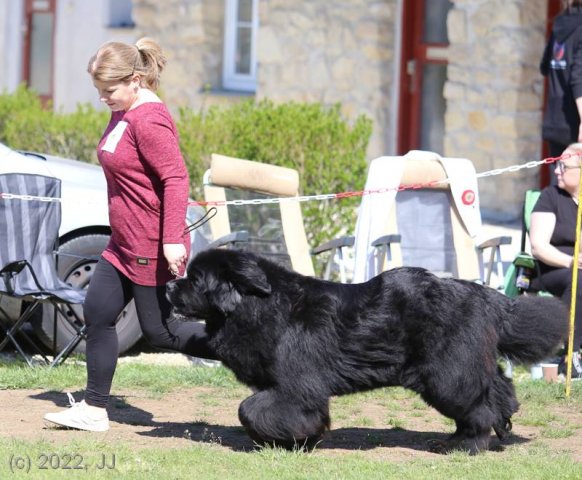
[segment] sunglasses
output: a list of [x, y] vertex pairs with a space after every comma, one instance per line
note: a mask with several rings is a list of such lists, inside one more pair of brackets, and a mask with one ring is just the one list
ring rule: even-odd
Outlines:
[[562, 175], [566, 171], [570, 169], [579, 169], [582, 167], [579, 165], [567, 165], [562, 161], [557, 161], [556, 163], [556, 167]]

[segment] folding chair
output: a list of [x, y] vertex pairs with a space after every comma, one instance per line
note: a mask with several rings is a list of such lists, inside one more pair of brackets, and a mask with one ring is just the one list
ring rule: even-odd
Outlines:
[[[552, 294], [542, 290], [538, 291], [531, 289], [531, 280], [539, 271], [539, 265], [537, 261], [529, 251], [529, 232], [531, 224], [531, 216], [534, 207], [541, 193], [540, 189], [533, 189], [525, 191], [522, 215], [522, 228], [520, 244], [520, 249], [506, 271], [504, 281], [504, 294], [510, 297], [514, 297], [524, 294], [528, 294], [548, 296], [552, 296]], [[505, 372], [508, 377], [512, 376], [513, 367], [510, 361], [506, 359], [506, 368]], [[541, 370], [540, 365], [532, 365], [531, 373], [533, 378], [539, 378], [539, 373], [536, 372], [536, 367]]]
[[[249, 250], [267, 257], [274, 261], [305, 275], [314, 276], [314, 271], [299, 202], [292, 197], [298, 197], [299, 187], [299, 178], [297, 170], [216, 154], [212, 154], [210, 169], [204, 174], [204, 188], [205, 200], [216, 204], [217, 213], [209, 221], [212, 237], [216, 240], [212, 246], [228, 245], [245, 250]], [[223, 205], [228, 200], [240, 203], [231, 205]], [[249, 204], [245, 204], [243, 200], [255, 200]], [[284, 201], [274, 201], [275, 197], [282, 198]]]
[[531, 280], [538, 272], [539, 266], [537, 260], [528, 252], [529, 242], [529, 233], [531, 222], [531, 215], [534, 207], [541, 193], [540, 189], [532, 189], [525, 192], [522, 217], [522, 230], [521, 235], [520, 250], [509, 267], [506, 273], [504, 283], [504, 291], [507, 296], [514, 297], [527, 292], [536, 293], [542, 295], [552, 295], [546, 291], [534, 292], [531, 288]]
[[[481, 240], [482, 228], [476, 173], [471, 161], [460, 158], [444, 158], [434, 152], [412, 151], [403, 156], [391, 157], [385, 156], [372, 160], [369, 169], [365, 189], [374, 193], [363, 197], [356, 224], [354, 248], [355, 252], [353, 282], [362, 282], [388, 269], [398, 266], [415, 266], [425, 268], [440, 276], [458, 278], [490, 284], [493, 266], [497, 264], [497, 275], [501, 283], [503, 276], [500, 246], [511, 243], [511, 237], [505, 236]], [[483, 258], [483, 252], [490, 249], [491, 254], [486, 266]]]
[[[63, 362], [85, 336], [85, 326], [74, 309], [84, 302], [85, 291], [74, 288], [62, 282], [58, 276], [55, 261], [55, 251], [61, 219], [60, 191], [61, 187], [60, 180], [52, 177], [20, 173], [0, 174], [0, 221], [2, 225], [0, 232], [0, 294], [23, 301], [23, 307], [16, 321], [11, 318], [6, 310], [0, 307], [0, 325], [6, 336], [0, 343], [0, 352], [11, 342], [29, 365], [33, 366], [32, 359], [18, 341], [22, 336], [39, 355], [52, 367]], [[55, 314], [54, 328], [53, 361], [49, 360], [22, 328], [38, 309], [44, 305], [53, 305]], [[56, 352], [56, 326], [58, 321], [67, 321], [76, 332], [60, 352]]]

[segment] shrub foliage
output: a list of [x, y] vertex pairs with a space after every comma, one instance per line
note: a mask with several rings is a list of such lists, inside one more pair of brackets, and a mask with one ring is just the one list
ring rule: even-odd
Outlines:
[[97, 163], [96, 146], [108, 121], [110, 114], [104, 111], [98, 111], [89, 104], [80, 104], [74, 112], [70, 113], [54, 112], [50, 105], [44, 106], [38, 96], [33, 92], [21, 86], [12, 94], [0, 94], [0, 141], [15, 149], [32, 151], [62, 156], [68, 158], [73, 158], [91, 163]]
[[[202, 176], [209, 166], [211, 153], [215, 153], [298, 169], [302, 195], [309, 195], [361, 190], [365, 182], [367, 164], [365, 155], [372, 128], [371, 121], [362, 115], [351, 122], [341, 116], [341, 105], [326, 106], [316, 103], [290, 103], [276, 104], [267, 100], [256, 102], [248, 100], [228, 107], [211, 107], [205, 111], [196, 111], [186, 108], [181, 108], [175, 118], [180, 135], [181, 148], [190, 174], [193, 198], [202, 199]], [[79, 105], [73, 113], [54, 112], [50, 105], [44, 106], [36, 94], [22, 86], [13, 93], [0, 93], [0, 141], [15, 149], [37, 151], [96, 163], [95, 147], [109, 119], [109, 112], [97, 110], [88, 104]], [[302, 206], [309, 241], [313, 247], [343, 231], [352, 232], [355, 221], [355, 205], [360, 202], [358, 198], [304, 202]]]
[[[301, 194], [309, 195], [361, 190], [365, 181], [367, 165], [365, 154], [371, 131], [371, 121], [362, 115], [351, 124], [341, 117], [340, 105], [327, 107], [317, 103], [306, 104], [293, 102], [278, 104], [265, 100], [257, 103], [246, 101], [227, 108], [212, 107], [206, 112], [196, 112], [186, 109], [180, 111], [177, 122], [181, 137], [182, 150], [192, 179], [200, 179], [209, 165], [211, 153], [217, 153], [296, 169], [299, 173]], [[304, 202], [302, 206], [309, 242], [314, 246], [337, 235], [342, 230], [351, 231], [355, 221], [354, 207], [358, 199], [333, 200]], [[195, 188], [192, 193], [198, 198], [202, 198], [201, 189]]]

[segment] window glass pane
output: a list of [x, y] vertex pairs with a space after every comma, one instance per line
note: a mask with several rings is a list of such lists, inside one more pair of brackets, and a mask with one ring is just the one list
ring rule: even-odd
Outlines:
[[424, 4], [425, 12], [425, 19], [423, 37], [424, 43], [448, 43], [446, 20], [449, 11], [453, 5], [451, 1], [447, 0], [425, 0]]
[[241, 74], [250, 74], [251, 70], [251, 38], [252, 32], [251, 28], [245, 27], [238, 27], [237, 32], [236, 64], [236, 73]]
[[443, 64], [428, 64], [424, 64], [422, 92], [421, 101], [421, 149], [436, 152], [443, 155], [444, 141], [444, 119], [446, 104], [443, 94], [447, 71], [447, 66]]
[[238, 22], [252, 22], [252, 6], [253, 0], [239, 0], [238, 5]]
[[134, 23], [132, 19], [132, 0], [109, 0], [109, 17], [107, 27], [133, 27]]
[[256, 63], [255, 52], [256, 30], [258, 21], [257, 14], [257, 0], [225, 0], [226, 13], [225, 18], [224, 53], [224, 65], [222, 79], [224, 88], [239, 91], [256, 92]]
[[32, 14], [30, 42], [30, 62], [29, 87], [41, 95], [51, 95], [52, 59], [53, 13], [39, 12], [35, 12]]

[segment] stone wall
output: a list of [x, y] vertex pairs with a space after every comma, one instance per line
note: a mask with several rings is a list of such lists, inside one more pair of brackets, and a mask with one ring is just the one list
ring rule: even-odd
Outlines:
[[[449, 54], [448, 78], [444, 93], [447, 103], [445, 149], [445, 156], [470, 158], [479, 172], [541, 159], [540, 123], [543, 97], [543, 79], [538, 68], [545, 41], [547, 0], [454, 0], [454, 7], [448, 16]], [[512, 220], [520, 218], [521, 203], [526, 189], [539, 186], [539, 167], [481, 179], [479, 185], [484, 216], [500, 220]]]
[[[374, 122], [374, 130], [368, 152], [368, 158], [395, 153], [398, 92], [398, 53], [401, 0], [259, 0], [259, 10], [257, 99], [268, 98], [275, 101], [340, 102], [346, 117], [351, 119], [366, 113]], [[445, 123], [444, 156], [470, 158], [480, 172], [541, 159], [540, 127], [544, 80], [537, 69], [545, 41], [547, 0], [452, 0], [454, 5], [448, 17], [449, 55], [448, 77], [444, 93], [447, 104]], [[162, 81], [163, 95], [171, 109], [186, 105], [195, 108], [240, 100], [239, 95], [223, 91], [221, 86], [224, 18], [224, 0], [133, 0], [138, 35], [150, 35], [159, 40], [170, 60]], [[511, 222], [519, 218], [524, 190], [539, 186], [539, 167], [482, 179], [479, 183], [484, 218]]]
[[[364, 113], [374, 120], [374, 132], [369, 151], [370, 158], [383, 154], [393, 148], [389, 141], [396, 128], [391, 124], [390, 113], [394, 100], [391, 96], [391, 87], [394, 81], [394, 32], [396, 0], [309, 0], [300, 2], [291, 0], [259, 0], [260, 26], [258, 36], [258, 81], [256, 99], [267, 98], [277, 101], [320, 101], [327, 104], [342, 102], [344, 114], [351, 119]], [[242, 96], [222, 90], [221, 83], [224, 17], [224, 0], [219, 0], [134, 0], [134, 19], [139, 35], [150, 35], [160, 42], [168, 56], [168, 67], [162, 79], [163, 97], [173, 109], [181, 105], [188, 105], [194, 108], [239, 100]]]
[[258, 96], [280, 101], [292, 100], [330, 104], [341, 102], [345, 116], [352, 119], [361, 114], [367, 114], [374, 122], [374, 133], [368, 153], [370, 158], [385, 154], [394, 147], [389, 144], [390, 132], [396, 128], [391, 123], [390, 112], [396, 105], [391, 90], [394, 80], [394, 57], [396, 0], [314, 0], [298, 2], [287, 0], [261, 0], [259, 13], [260, 27], [258, 43], [259, 75]]
[[224, 18], [224, 0], [163, 0], [133, 0], [133, 18], [136, 24], [137, 33], [136, 38], [145, 35], [153, 37], [161, 44], [168, 59], [167, 70], [163, 73], [161, 89], [164, 99], [172, 109], [176, 110], [179, 106], [202, 107], [208, 96], [203, 92], [221, 85]]

